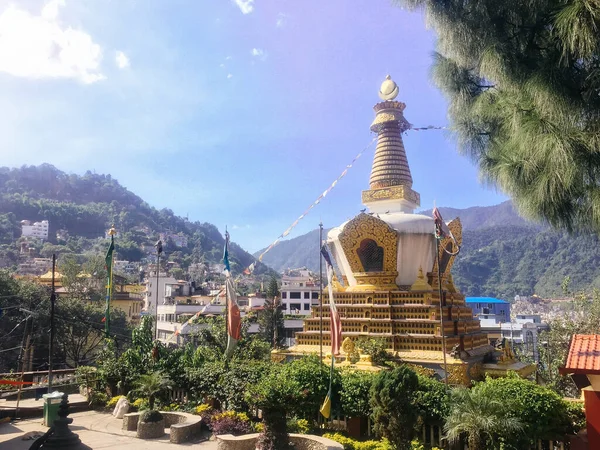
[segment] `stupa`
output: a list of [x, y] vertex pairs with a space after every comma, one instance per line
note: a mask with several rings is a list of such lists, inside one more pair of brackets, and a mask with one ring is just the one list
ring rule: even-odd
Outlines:
[[[341, 317], [344, 347], [354, 350], [356, 341], [362, 337], [376, 337], [385, 339], [388, 352], [398, 360], [427, 367], [445, 378], [445, 366], [450, 382], [465, 384], [487, 372], [497, 376], [511, 369], [527, 376], [533, 367], [505, 357], [497, 364], [495, 354], [471, 309], [465, 305], [465, 296], [456, 289], [450, 273], [456, 257], [454, 247], [462, 244], [462, 227], [458, 217], [447, 224], [454, 238], [448, 237], [440, 241], [440, 281], [438, 274], [433, 217], [415, 213], [420, 204], [420, 196], [413, 188], [413, 181], [404, 146], [402, 134], [411, 127], [403, 115], [406, 104], [396, 100], [399, 90], [397, 85], [388, 75], [378, 94], [382, 100], [374, 106], [375, 118], [370, 128], [378, 137], [370, 178], [370, 188], [362, 192], [362, 202], [366, 209], [352, 219], [328, 231], [327, 246], [337, 265], [336, 272], [342, 276], [334, 281], [334, 300]], [[283, 360], [310, 353], [319, 353], [321, 317], [323, 313], [323, 351], [330, 358], [328, 293], [324, 291], [323, 310], [313, 306], [311, 317], [305, 319], [303, 331], [296, 334], [296, 345], [286, 350], [273, 353], [273, 360]], [[357, 367], [368, 368], [372, 365], [368, 356], [360, 355]], [[350, 361], [350, 354], [336, 359]], [[440, 316], [440, 300], [442, 302], [443, 322]], [[441, 300], [439, 293], [439, 282], [442, 286]]]

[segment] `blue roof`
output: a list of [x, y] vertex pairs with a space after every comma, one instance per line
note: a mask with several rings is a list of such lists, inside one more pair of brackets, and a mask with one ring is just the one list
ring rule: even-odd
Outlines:
[[489, 297], [466, 297], [465, 299], [466, 303], [489, 303], [504, 304], [508, 304], [509, 302], [500, 299]]

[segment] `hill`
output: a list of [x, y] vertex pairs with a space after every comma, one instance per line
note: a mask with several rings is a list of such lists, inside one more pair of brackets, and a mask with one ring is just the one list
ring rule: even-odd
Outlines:
[[[561, 295], [561, 284], [566, 276], [570, 277], [572, 290], [586, 289], [592, 286], [600, 287], [600, 254], [598, 250], [598, 236], [586, 234], [571, 235], [531, 223], [518, 216], [510, 202], [505, 202], [498, 205], [487, 207], [474, 207], [465, 209], [439, 208], [446, 221], [459, 216], [463, 224], [463, 246], [453, 270], [455, 282], [464, 294], [475, 296], [495, 296], [511, 300], [515, 295], [530, 295], [535, 293], [542, 296]], [[318, 270], [318, 229], [301, 236], [283, 242], [265, 255], [263, 262], [278, 270], [290, 267], [307, 267], [312, 270]], [[421, 213], [431, 214], [430, 210]]]
[[[184, 272], [193, 264], [221, 262], [224, 243], [224, 238], [216, 227], [210, 223], [192, 222], [176, 215], [169, 209], [156, 210], [109, 175], [103, 175], [87, 172], [82, 176], [64, 173], [48, 163], [37, 166], [25, 166], [18, 168], [0, 167], [0, 267], [14, 267], [18, 261], [18, 247], [21, 231], [20, 221], [24, 219], [34, 221], [49, 220], [49, 240], [45, 243], [31, 243], [36, 253], [46, 257], [54, 253], [61, 255], [106, 251], [105, 232], [113, 223], [119, 232], [116, 248], [118, 258], [131, 261], [141, 261], [152, 254], [154, 244], [162, 232], [166, 237], [164, 244], [165, 256]], [[254, 257], [232, 242], [230, 252], [232, 271], [238, 273], [251, 264]], [[256, 275], [270, 270], [264, 265], [257, 265]]]

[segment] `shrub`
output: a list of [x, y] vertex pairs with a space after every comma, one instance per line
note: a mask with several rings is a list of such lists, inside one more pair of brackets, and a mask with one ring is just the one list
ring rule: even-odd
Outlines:
[[577, 401], [565, 401], [567, 412], [571, 425], [572, 429], [570, 430], [570, 434], [576, 434], [582, 429], [586, 427], [586, 420], [583, 402]]
[[248, 416], [244, 413], [238, 413], [234, 411], [225, 411], [225, 412], [214, 415], [211, 420], [210, 425], [212, 431], [214, 435], [229, 434], [236, 436], [246, 434], [252, 432], [252, 428]]
[[175, 411], [179, 411], [181, 407], [178, 403], [170, 403], [170, 404], [163, 406], [161, 406], [161, 410], [166, 412]]
[[[392, 450], [392, 446], [388, 440], [384, 439], [380, 441], [374, 440], [359, 441], [346, 436], [340, 433], [325, 433], [323, 437], [333, 440], [343, 445], [345, 450]], [[425, 450], [430, 448], [428, 447], [416, 440], [415, 440], [410, 443], [410, 450]], [[432, 447], [431, 450], [442, 450], [436, 447]]]
[[104, 407], [107, 403], [109, 399], [107, 394], [102, 392], [94, 391], [93, 391], [89, 398], [89, 404], [91, 408], [95, 409]]
[[142, 398], [138, 398], [131, 404], [132, 408], [133, 408], [138, 411], [144, 410], [149, 408], [147, 407], [149, 407], [147, 399]]
[[194, 414], [199, 415], [203, 415], [210, 411], [212, 409], [210, 405], [206, 404], [202, 404], [195, 407], [194, 412]]
[[110, 408], [114, 408], [120, 399], [124, 397], [126, 397], [122, 395], [117, 396], [113, 397], [106, 403], [106, 407]]
[[155, 410], [144, 410], [140, 415], [140, 422], [149, 423], [153, 423], [158, 422], [163, 419], [162, 415], [159, 411]]
[[307, 434], [311, 431], [311, 427], [309, 421], [305, 419], [293, 418], [287, 421], [288, 432], [292, 433], [303, 434]]

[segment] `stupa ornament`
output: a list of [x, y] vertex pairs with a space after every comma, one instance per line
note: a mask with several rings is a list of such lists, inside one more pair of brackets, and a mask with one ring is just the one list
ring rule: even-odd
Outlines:
[[392, 80], [390, 75], [387, 75], [385, 80], [382, 84], [379, 93], [380, 98], [385, 101], [390, 100], [394, 100], [398, 96], [399, 90], [398, 85]]

